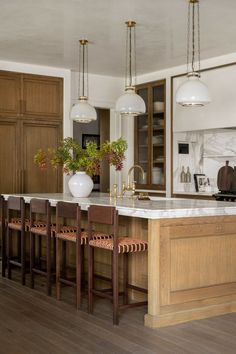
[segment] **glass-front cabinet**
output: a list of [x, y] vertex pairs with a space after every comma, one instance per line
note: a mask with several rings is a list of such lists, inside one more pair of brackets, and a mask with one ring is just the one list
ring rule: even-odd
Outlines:
[[144, 189], [165, 190], [165, 109], [165, 80], [161, 80], [140, 85], [139, 84], [136, 88], [137, 93], [144, 99], [146, 106], [146, 113], [142, 115], [135, 117], [135, 149], [134, 147], [135, 155], [135, 160], [134, 162], [142, 167], [144, 171], [144, 178], [137, 168], [135, 171], [135, 179], [137, 188]]

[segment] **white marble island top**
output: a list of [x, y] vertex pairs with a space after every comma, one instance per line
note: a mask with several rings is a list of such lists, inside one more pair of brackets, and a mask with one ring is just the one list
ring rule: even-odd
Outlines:
[[[68, 194], [57, 193], [57, 194], [33, 194], [13, 194], [15, 195], [24, 197], [26, 203], [29, 203], [31, 198], [35, 198], [48, 199], [54, 207], [58, 201], [76, 202], [80, 205], [82, 210], [87, 210], [90, 205], [98, 205], [115, 206], [119, 212], [120, 215], [150, 219], [176, 218], [187, 217], [193, 217], [227, 215], [236, 215], [236, 202], [227, 202], [208, 200], [173, 198], [151, 197], [151, 200], [139, 200], [125, 197], [116, 199], [108, 197], [108, 194], [100, 193], [93, 193], [87, 198], [75, 198]], [[4, 194], [5, 199], [9, 198], [9, 194]]]

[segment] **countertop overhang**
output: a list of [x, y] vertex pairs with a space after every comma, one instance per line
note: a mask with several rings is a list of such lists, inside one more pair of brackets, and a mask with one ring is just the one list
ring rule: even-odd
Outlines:
[[[17, 196], [22, 196], [27, 204], [33, 198], [48, 199], [52, 206], [56, 206], [58, 201], [75, 202], [79, 204], [82, 210], [87, 210], [90, 205], [94, 205], [115, 206], [119, 213], [119, 215], [149, 219], [157, 219], [191, 217], [215, 216], [236, 215], [236, 202], [227, 202], [208, 200], [189, 199], [179, 198], [171, 198], [153, 197], [149, 200], [140, 200], [126, 197], [122, 198], [110, 198], [108, 194], [102, 193], [93, 193], [87, 198], [75, 198], [68, 194], [58, 193], [54, 194], [46, 193], [40, 194], [34, 193], [32, 194], [11, 194]], [[3, 194], [6, 200], [11, 195], [9, 194]]]

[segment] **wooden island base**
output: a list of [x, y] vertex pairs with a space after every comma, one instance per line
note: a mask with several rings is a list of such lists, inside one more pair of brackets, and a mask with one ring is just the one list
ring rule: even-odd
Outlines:
[[145, 316], [145, 325], [151, 327], [162, 327], [184, 322], [220, 315], [236, 311], [236, 216], [231, 216], [185, 218], [177, 219], [148, 220], [148, 239], [149, 243], [148, 260], [148, 312]]
[[[236, 312], [236, 203], [182, 199], [159, 198], [158, 200], [142, 201], [127, 198], [114, 200], [106, 196], [100, 195], [80, 200], [82, 211], [82, 227], [86, 228], [87, 220], [87, 209], [89, 205], [115, 205], [119, 213], [119, 235], [148, 240], [148, 251], [131, 254], [131, 259], [129, 263], [130, 283], [139, 287], [148, 288], [148, 310], [145, 316], [145, 325], [151, 327], [162, 327], [228, 313]], [[95, 255], [95, 272], [110, 278], [111, 272], [111, 254], [105, 250], [96, 250]], [[52, 208], [56, 206], [57, 201], [62, 200], [70, 202], [79, 202], [65, 194], [36, 194], [23, 196], [28, 204], [31, 198], [49, 198]], [[75, 255], [68, 246], [68, 262], [74, 263]], [[139, 295], [133, 289], [131, 296], [140, 301], [147, 295]], [[103, 225], [97, 225], [104, 231], [109, 232]], [[120, 277], [122, 277], [122, 260], [120, 266]], [[85, 269], [88, 264], [85, 260]], [[5, 195], [6, 200], [9, 195]]]

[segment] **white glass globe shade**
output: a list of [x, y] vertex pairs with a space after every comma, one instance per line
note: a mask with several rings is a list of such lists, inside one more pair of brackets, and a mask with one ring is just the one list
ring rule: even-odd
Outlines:
[[70, 118], [75, 121], [77, 122], [84, 123], [90, 123], [91, 121], [95, 121], [97, 118], [97, 114], [95, 108], [87, 102], [87, 99], [86, 99], [82, 98], [84, 99], [79, 99], [78, 103], [74, 104], [71, 109]]
[[121, 115], [127, 115], [134, 116], [139, 115], [145, 113], [146, 109], [144, 100], [137, 94], [135, 92], [133, 88], [128, 88], [124, 94], [118, 98], [117, 102], [116, 103], [116, 111], [120, 112]]
[[180, 85], [176, 92], [176, 103], [177, 103], [183, 106], [204, 106], [204, 105], [209, 103], [211, 100], [209, 93], [208, 88], [205, 83], [204, 83], [200, 80], [198, 76], [192, 75], [188, 77], [188, 79], [181, 85]]

